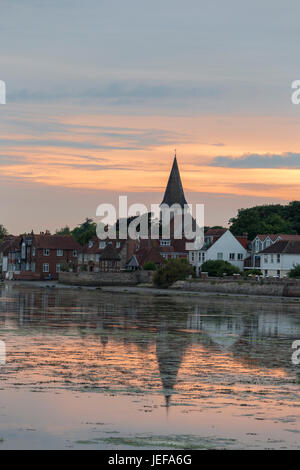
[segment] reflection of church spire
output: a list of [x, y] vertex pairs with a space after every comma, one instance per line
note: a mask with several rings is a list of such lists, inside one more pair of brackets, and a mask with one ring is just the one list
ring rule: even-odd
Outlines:
[[176, 335], [168, 333], [168, 331], [161, 331], [157, 334], [156, 343], [156, 352], [161, 381], [162, 383], [166, 407], [168, 412], [170, 404], [171, 398], [177, 379], [178, 372], [182, 362], [187, 345], [187, 339], [181, 334]]

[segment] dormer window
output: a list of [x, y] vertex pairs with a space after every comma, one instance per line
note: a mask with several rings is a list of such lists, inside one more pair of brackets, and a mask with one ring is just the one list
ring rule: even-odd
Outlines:
[[170, 246], [170, 240], [165, 239], [161, 239], [160, 242], [160, 246]]

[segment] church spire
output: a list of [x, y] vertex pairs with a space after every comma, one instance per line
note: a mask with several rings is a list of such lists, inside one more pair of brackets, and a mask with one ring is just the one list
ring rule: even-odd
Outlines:
[[161, 204], [166, 204], [170, 207], [174, 204], [178, 204], [182, 207], [187, 204], [184, 193], [183, 189], [179, 170], [176, 155], [176, 150], [175, 153], [173, 164], [166, 189], [163, 200]]

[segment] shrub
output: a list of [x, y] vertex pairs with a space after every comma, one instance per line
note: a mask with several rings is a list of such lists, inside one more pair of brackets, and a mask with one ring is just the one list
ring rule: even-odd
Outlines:
[[300, 278], [300, 265], [298, 264], [299, 265], [295, 265], [288, 274], [289, 278]]
[[240, 273], [240, 269], [226, 261], [220, 260], [209, 260], [202, 264], [201, 271], [203, 272], [207, 272], [209, 276], [214, 277], [222, 277], [224, 273], [229, 276], [230, 276], [236, 273]]
[[154, 276], [153, 282], [156, 287], [167, 288], [171, 286], [175, 282], [179, 280], [185, 280], [188, 276], [193, 274], [193, 268], [189, 264], [186, 259], [174, 259], [167, 262], [157, 270]]
[[156, 271], [157, 267], [155, 263], [150, 261], [148, 262], [146, 262], [143, 267], [144, 270]]

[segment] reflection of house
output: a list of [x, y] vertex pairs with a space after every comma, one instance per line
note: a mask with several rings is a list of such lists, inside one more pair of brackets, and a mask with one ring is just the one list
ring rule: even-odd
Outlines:
[[247, 234], [241, 237], [235, 237], [228, 229], [210, 229], [205, 234], [203, 247], [199, 250], [191, 250], [189, 253], [189, 261], [194, 266], [201, 266], [205, 261], [212, 260], [222, 260], [227, 261], [242, 270], [244, 266], [244, 260], [247, 256], [248, 252], [248, 245]]
[[100, 272], [119, 272], [120, 270], [120, 264], [121, 258], [116, 249], [112, 244], [108, 244], [100, 256], [99, 264], [99, 268]]

